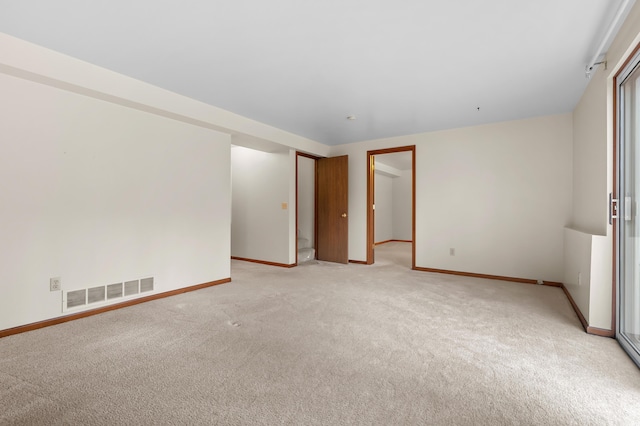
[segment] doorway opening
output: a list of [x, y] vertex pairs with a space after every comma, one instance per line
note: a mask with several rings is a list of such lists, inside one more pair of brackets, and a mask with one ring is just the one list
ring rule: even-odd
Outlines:
[[[375, 245], [391, 241], [411, 242], [411, 268], [415, 270], [415, 246], [416, 242], [415, 219], [415, 145], [409, 146], [367, 151], [367, 257], [366, 264], [372, 265], [375, 261]], [[378, 233], [386, 233], [376, 237], [376, 207], [379, 211], [381, 216], [388, 216], [389, 210], [393, 216], [393, 206], [379, 204], [380, 202], [389, 203], [388, 196], [385, 196], [383, 191], [378, 191], [378, 198], [383, 198], [376, 201], [376, 176], [386, 176], [384, 175], [410, 180], [410, 206], [409, 210], [410, 220], [406, 218], [407, 213], [401, 213], [402, 209], [396, 209], [397, 223], [410, 223], [410, 229], [396, 232], [399, 238], [388, 238], [389, 233], [385, 227], [378, 224]], [[379, 183], [385, 182], [384, 186], [389, 186], [389, 182], [381, 179]], [[408, 233], [410, 239], [405, 238]], [[408, 155], [398, 155], [404, 153]], [[406, 175], [410, 172], [410, 177]]]
[[[301, 244], [308, 244], [309, 236], [313, 233], [313, 243], [307, 248], [313, 248], [316, 260], [348, 264], [348, 156], [329, 157], [323, 158], [297, 152], [296, 173], [296, 197], [297, 201], [296, 214], [296, 228], [298, 232], [298, 238], [296, 238], [296, 254], [300, 255]], [[309, 169], [306, 174], [313, 168], [314, 206], [312, 210], [302, 205], [301, 172], [302, 166]], [[311, 159], [314, 164], [305, 166], [306, 159]], [[307, 182], [307, 191], [310, 191], [311, 185]], [[313, 210], [313, 217], [309, 220], [310, 214]], [[299, 239], [301, 231], [304, 239]], [[313, 232], [310, 224], [313, 221]]]
[[318, 157], [296, 151], [296, 260], [296, 264], [316, 259], [317, 221], [316, 166]]

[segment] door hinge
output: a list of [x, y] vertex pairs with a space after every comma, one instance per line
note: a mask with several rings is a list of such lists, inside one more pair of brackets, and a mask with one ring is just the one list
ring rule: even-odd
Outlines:
[[617, 219], [618, 217], [618, 201], [620, 201], [616, 198], [613, 198], [613, 194], [609, 192], [609, 224], [612, 225], [613, 223], [613, 219]]

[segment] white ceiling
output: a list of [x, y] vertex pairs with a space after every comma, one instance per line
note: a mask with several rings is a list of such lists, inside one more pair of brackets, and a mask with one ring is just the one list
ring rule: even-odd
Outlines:
[[[622, 0], [468, 0], [446, 1], [410, 0], [91, 0], [0, 0], [0, 31], [329, 145], [572, 111], [588, 83], [583, 72]], [[356, 115], [356, 121], [346, 120], [347, 115]]]

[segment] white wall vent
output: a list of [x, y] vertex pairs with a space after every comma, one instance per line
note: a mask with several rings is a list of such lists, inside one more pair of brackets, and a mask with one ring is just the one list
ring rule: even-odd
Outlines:
[[116, 283], [114, 284], [107, 285], [107, 299], [111, 300], [109, 299], [119, 298], [123, 296], [123, 287], [122, 283]]
[[93, 303], [104, 302], [105, 300], [105, 291], [106, 287], [104, 286], [99, 286], [101, 287], [97, 287], [89, 288], [87, 291], [87, 301], [89, 304]]
[[125, 291], [124, 296], [128, 296], [140, 293], [139, 292], [139, 280], [134, 280], [136, 281], [129, 281], [125, 282], [124, 287], [125, 285]]
[[81, 290], [77, 290], [71, 291], [67, 293], [66, 302], [66, 307], [67, 309], [76, 307], [81, 306], [86, 304], [86, 288]]
[[142, 293], [154, 292], [154, 277], [146, 277], [139, 279], [132, 280], [101, 286], [96, 286], [88, 288], [62, 292], [63, 296], [63, 312], [78, 310], [89, 307], [93, 308], [95, 307], [117, 303], [123, 301], [141, 297]]
[[146, 292], [153, 291], [154, 287], [154, 281], [153, 277], [149, 277], [151, 278], [144, 278], [140, 280], [140, 292]]

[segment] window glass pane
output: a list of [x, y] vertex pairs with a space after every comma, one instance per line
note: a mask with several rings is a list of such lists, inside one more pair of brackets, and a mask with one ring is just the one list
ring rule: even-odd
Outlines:
[[640, 174], [637, 169], [640, 164], [640, 133], [637, 128], [640, 121], [640, 70], [636, 69], [626, 78], [619, 91], [620, 112], [619, 117], [621, 121], [619, 126], [620, 136], [619, 144], [620, 150], [619, 225], [619, 261], [618, 312], [618, 339], [636, 363], [640, 364], [640, 228], [638, 224], [638, 203], [640, 187]]

